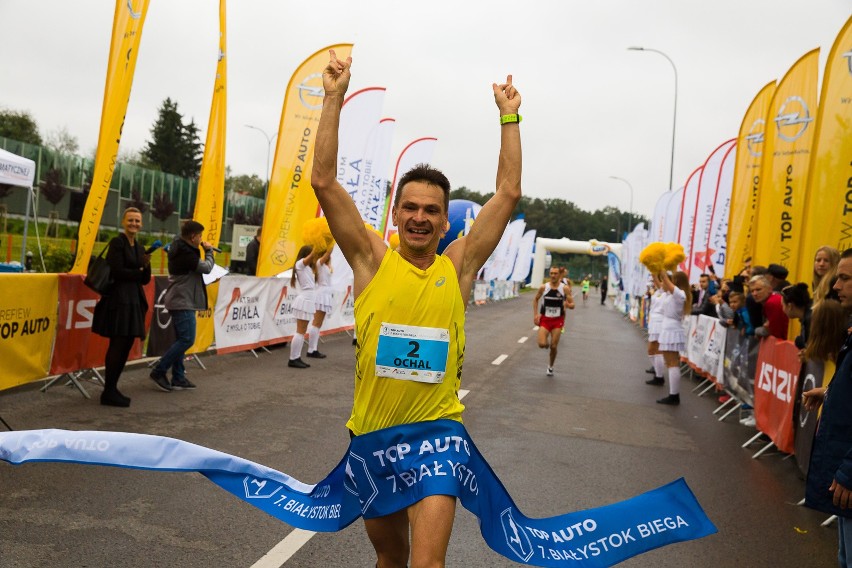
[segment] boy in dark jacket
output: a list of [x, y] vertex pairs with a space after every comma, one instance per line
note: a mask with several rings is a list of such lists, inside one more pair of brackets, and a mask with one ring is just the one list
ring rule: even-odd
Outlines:
[[[180, 236], [175, 238], [168, 252], [169, 285], [165, 293], [164, 304], [171, 316], [177, 340], [165, 353], [151, 372], [150, 376], [160, 390], [167, 392], [174, 390], [193, 389], [197, 387], [187, 379], [183, 362], [186, 351], [194, 344], [196, 331], [196, 311], [206, 310], [208, 306], [207, 292], [203, 280], [203, 275], [211, 272], [214, 265], [212, 244], [202, 241], [204, 226], [192, 219], [183, 223]], [[172, 368], [172, 379], [170, 384], [166, 372]], [[199, 246], [205, 250], [205, 257], [202, 261]]]

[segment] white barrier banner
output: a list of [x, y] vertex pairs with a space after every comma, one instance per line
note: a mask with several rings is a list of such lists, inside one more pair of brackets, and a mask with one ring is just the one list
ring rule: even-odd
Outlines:
[[272, 316], [266, 307], [268, 303], [267, 294], [269, 287], [267, 282], [271, 279], [232, 275], [221, 279], [218, 297], [214, 314], [214, 324], [216, 347], [219, 354], [256, 348], [260, 346], [263, 320]]

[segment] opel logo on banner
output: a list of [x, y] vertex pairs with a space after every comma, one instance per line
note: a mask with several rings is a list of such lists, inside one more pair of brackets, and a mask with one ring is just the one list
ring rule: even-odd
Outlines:
[[809, 123], [814, 120], [809, 114], [808, 106], [802, 98], [798, 96], [789, 96], [781, 106], [775, 119], [778, 135], [782, 139], [788, 142], [793, 142], [799, 138], [805, 131]]
[[300, 100], [304, 106], [311, 110], [320, 110], [322, 107], [322, 101], [324, 94], [324, 90], [322, 84], [322, 73], [313, 73], [302, 80], [298, 87], [298, 91]]
[[762, 156], [762, 145], [764, 141], [765, 123], [764, 119], [757, 119], [752, 125], [749, 131], [749, 134], [745, 136], [748, 152], [754, 157], [758, 158]]
[[154, 308], [156, 315], [157, 323], [160, 329], [168, 329], [171, 323], [171, 317], [169, 311], [165, 308], [164, 299], [167, 290], [165, 288], [155, 302]]

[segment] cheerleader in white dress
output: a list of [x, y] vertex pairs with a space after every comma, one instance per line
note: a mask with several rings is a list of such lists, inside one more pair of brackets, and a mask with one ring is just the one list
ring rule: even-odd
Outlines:
[[291, 304], [291, 309], [297, 324], [297, 330], [290, 345], [290, 352], [288, 366], [295, 368], [306, 368], [310, 366], [301, 359], [301, 353], [309, 323], [312, 319], [316, 310], [315, 301], [315, 266], [316, 257], [311, 246], [305, 244], [298, 252], [290, 283], [292, 289], [298, 280], [300, 291]]
[[665, 293], [662, 288], [662, 283], [657, 275], [652, 275], [655, 288], [650, 300], [651, 302], [648, 319], [648, 356], [651, 361], [654, 374], [654, 378], [647, 380], [645, 384], [654, 385], [663, 385], [666, 367], [661, 353], [659, 349], [659, 337], [662, 321], [662, 314], [663, 300]]
[[318, 345], [320, 334], [320, 330], [323, 324], [326, 314], [332, 312], [332, 303], [333, 299], [331, 283], [332, 268], [330, 262], [331, 253], [333, 247], [329, 247], [320, 257], [317, 261], [316, 266], [317, 282], [315, 296], [315, 306], [316, 308], [308, 335], [309, 339], [307, 357], [314, 358], [325, 358], [326, 355], [318, 351]]
[[686, 335], [683, 325], [683, 317], [691, 311], [692, 300], [688, 277], [684, 272], [678, 271], [670, 278], [664, 270], [660, 275], [662, 286], [664, 293], [662, 304], [662, 317], [660, 331], [658, 339], [659, 349], [663, 356], [669, 380], [669, 395], [656, 401], [661, 404], [676, 405], [680, 404], [679, 390], [681, 377], [679, 352], [685, 349], [686, 341]]

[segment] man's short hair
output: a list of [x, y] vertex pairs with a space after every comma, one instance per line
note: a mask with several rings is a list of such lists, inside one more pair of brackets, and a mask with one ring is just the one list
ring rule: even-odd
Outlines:
[[852, 248], [847, 248], [847, 249], [843, 251], [841, 255], [841, 259], [846, 259], [852, 257]]
[[749, 281], [749, 285], [752, 286], [757, 283], [761, 284], [768, 287], [772, 287], [769, 281], [764, 275], [760, 274], [752, 277]]
[[181, 236], [188, 238], [200, 233], [203, 233], [205, 227], [200, 223], [191, 219], [184, 222], [181, 228]]
[[709, 274], [705, 273], [703, 273], [699, 275], [700, 278], [704, 278], [704, 277], [708, 278], [710, 277]]
[[449, 203], [450, 183], [447, 177], [439, 170], [427, 164], [422, 163], [416, 165], [402, 176], [398, 183], [393, 206], [397, 207], [401, 198], [402, 188], [408, 183], [414, 181], [419, 181], [441, 188], [444, 194], [444, 212], [448, 214]]
[[786, 279], [789, 273], [787, 268], [781, 265], [777, 264], [770, 264], [767, 268], [767, 273], [777, 279], [782, 280]]
[[766, 267], [761, 265], [756, 265], [752, 267], [751, 271], [751, 275], [753, 276], [766, 274], [768, 272]]

